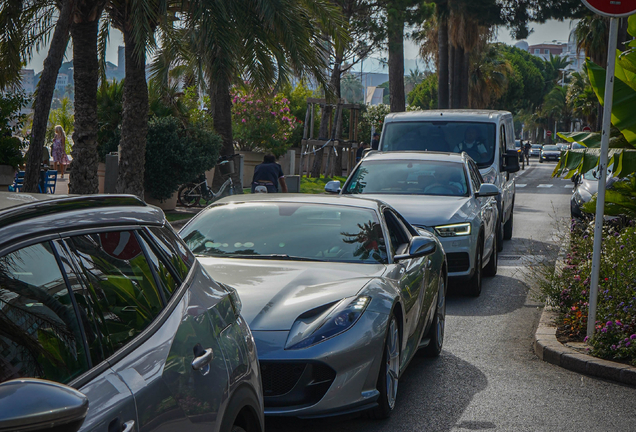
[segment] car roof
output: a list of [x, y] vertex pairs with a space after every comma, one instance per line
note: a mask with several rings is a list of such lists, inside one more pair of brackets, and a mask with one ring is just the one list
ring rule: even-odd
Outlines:
[[381, 152], [373, 151], [368, 153], [362, 160], [362, 162], [380, 160], [413, 160], [436, 161], [454, 162], [459, 163], [464, 163], [468, 156], [463, 153], [424, 151], [401, 151]]
[[247, 202], [245, 203], [262, 202], [286, 202], [315, 204], [336, 205], [378, 210], [383, 206], [387, 206], [387, 204], [379, 200], [359, 197], [346, 196], [333, 194], [303, 194], [283, 193], [259, 194], [250, 194], [234, 195], [226, 197], [212, 204], [212, 206], [217, 204], [238, 203]]
[[512, 117], [511, 113], [507, 111], [458, 109], [456, 110], [422, 110], [388, 114], [385, 118], [385, 123], [403, 121], [434, 120], [461, 121], [470, 121], [495, 122], [501, 117], [508, 116]]
[[134, 225], [163, 225], [165, 220], [163, 213], [159, 208], [148, 205], [133, 195], [88, 195], [80, 196], [58, 195], [28, 194], [9, 192], [0, 192], [0, 249], [3, 249], [10, 243], [30, 237], [98, 227]]

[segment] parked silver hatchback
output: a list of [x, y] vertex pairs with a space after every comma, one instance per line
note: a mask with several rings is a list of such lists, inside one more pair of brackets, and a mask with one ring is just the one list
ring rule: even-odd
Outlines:
[[263, 432], [263, 403], [260, 374], [253, 337], [240, 313], [241, 303], [234, 290], [212, 280], [167, 223], [161, 210], [130, 196], [69, 197], [41, 200], [35, 195], [0, 192], [0, 431], [16, 430], [43, 431], [47, 430], [120, 432], [173, 430], [184, 431]]

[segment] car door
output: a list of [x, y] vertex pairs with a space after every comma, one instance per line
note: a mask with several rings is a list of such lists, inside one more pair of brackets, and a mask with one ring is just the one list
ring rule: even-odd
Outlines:
[[131, 391], [105, 362], [95, 362], [88, 354], [90, 329], [84, 327], [85, 320], [76, 304], [72, 272], [52, 241], [43, 241], [14, 251], [0, 258], [0, 382], [14, 378], [29, 377], [40, 378], [59, 382], [76, 388], [89, 398], [89, 411], [80, 431], [110, 432], [114, 430], [129, 432], [137, 431], [136, 422], [136, 408]]
[[[224, 357], [202, 300], [192, 293], [182, 282], [178, 271], [158, 252], [159, 248], [151, 247], [152, 239], [136, 230], [110, 230], [68, 237], [63, 240], [75, 263], [83, 283], [82, 299], [78, 303], [90, 313], [92, 323], [96, 330], [96, 342], [92, 346], [92, 355], [105, 361], [132, 392], [138, 411], [138, 426], [140, 431], [150, 431], [183, 428], [194, 431], [218, 430], [217, 418], [227, 390], [227, 373]], [[193, 360], [203, 358], [200, 370], [193, 370]], [[172, 299], [176, 292], [180, 295]]]
[[[434, 299], [434, 294], [427, 292], [426, 288], [430, 271], [428, 265], [430, 261], [429, 256], [402, 260], [396, 263], [390, 276], [396, 281], [400, 291], [405, 312], [403, 332], [402, 364], [406, 364], [416, 350], [422, 335], [423, 328], [426, 323], [426, 316]], [[386, 223], [392, 256], [407, 253], [411, 236], [398, 216], [390, 209], [385, 209], [383, 213]]]
[[[480, 218], [484, 227], [484, 255], [488, 257], [495, 242], [497, 225], [497, 217], [498, 213], [495, 197], [472, 197], [478, 203]], [[479, 189], [483, 181], [476, 165], [471, 161], [469, 161], [468, 166], [470, 180], [475, 194]]]
[[[514, 187], [514, 176], [512, 176], [507, 172], [500, 168], [499, 173], [500, 181], [498, 185], [502, 192], [501, 219], [502, 223], [505, 223], [512, 210]], [[506, 126], [506, 119], [504, 119], [500, 127], [500, 157], [502, 161], [504, 160], [508, 146], [508, 141], [513, 139], [513, 135]]]

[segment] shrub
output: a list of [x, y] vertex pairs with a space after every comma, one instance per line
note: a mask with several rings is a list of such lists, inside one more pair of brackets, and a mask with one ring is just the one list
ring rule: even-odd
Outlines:
[[359, 139], [360, 141], [369, 142], [371, 141], [371, 130], [373, 125], [376, 132], [381, 133], [385, 117], [390, 113], [390, 105], [381, 104], [380, 105], [370, 106], [366, 106], [366, 111], [362, 113], [362, 119], [360, 123]]
[[221, 145], [221, 138], [214, 133], [199, 127], [195, 124], [186, 128], [176, 117], [170, 117], [155, 118], [150, 120], [147, 138], [144, 184], [146, 190], [152, 198], [162, 200], [167, 199], [178, 189], [179, 185], [188, 182], [201, 173], [212, 168], [216, 163]]
[[232, 110], [233, 118], [232, 122], [234, 138], [240, 150], [249, 151], [259, 151], [270, 152], [277, 156], [285, 154], [291, 145], [292, 133], [300, 121], [290, 113], [289, 100], [282, 94], [278, 94], [271, 98], [259, 97], [243, 91], [235, 90]]
[[22, 141], [18, 138], [12, 136], [20, 131], [23, 126], [26, 116], [20, 110], [28, 104], [28, 100], [23, 93], [14, 93], [12, 94], [0, 94], [0, 165], [9, 165], [16, 169], [23, 163], [23, 158], [21, 150], [22, 146]]
[[19, 138], [13, 137], [0, 137], [0, 165], [8, 165], [17, 170], [19, 166], [23, 164], [23, 158], [21, 150], [21, 142]]
[[[597, 316], [594, 334], [589, 343], [592, 348], [591, 354], [607, 359], [628, 361], [636, 365], [636, 271], [634, 271], [634, 261], [636, 257], [636, 229], [632, 221], [628, 226], [622, 228], [609, 226], [604, 228], [603, 245], [599, 278]], [[542, 285], [542, 292], [547, 303], [558, 307], [560, 329], [564, 335], [574, 339], [583, 340], [586, 334], [593, 245], [593, 225], [581, 226], [575, 223], [572, 227], [570, 251], [566, 256], [564, 266], [560, 271], [551, 273]]]

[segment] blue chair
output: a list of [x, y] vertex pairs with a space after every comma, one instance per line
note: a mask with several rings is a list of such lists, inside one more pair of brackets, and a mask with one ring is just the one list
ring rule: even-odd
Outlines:
[[43, 187], [42, 185], [38, 185], [38, 189], [40, 193], [45, 193], [54, 194], [55, 192], [57, 176], [57, 170], [49, 170], [44, 173], [43, 183]]
[[8, 186], [8, 190], [11, 192], [20, 192], [23, 186], [24, 181], [25, 171], [18, 171], [15, 176], [13, 184]]

